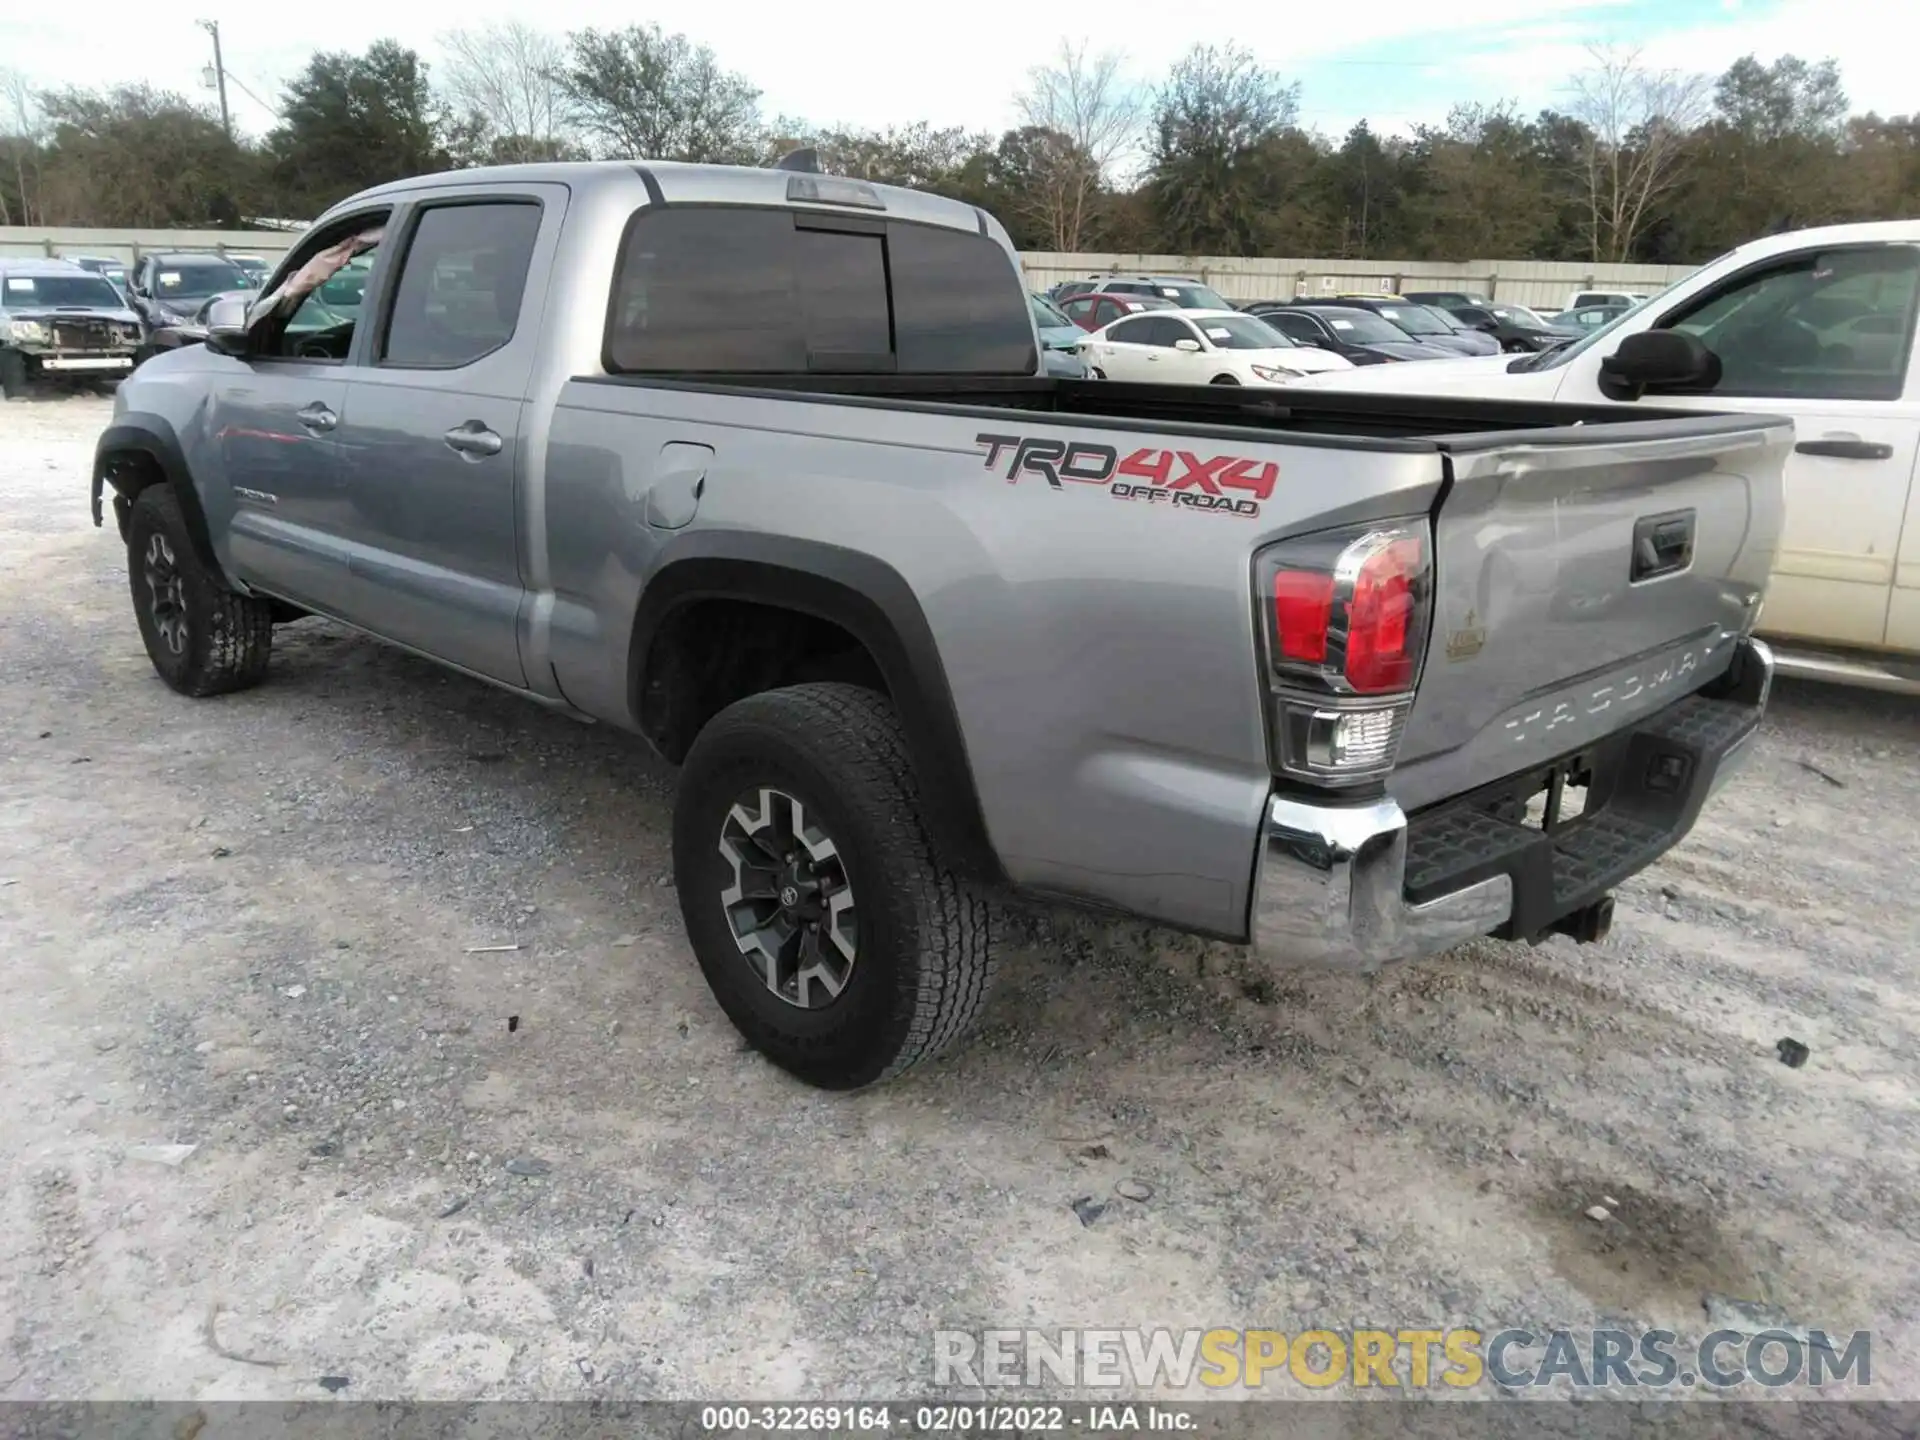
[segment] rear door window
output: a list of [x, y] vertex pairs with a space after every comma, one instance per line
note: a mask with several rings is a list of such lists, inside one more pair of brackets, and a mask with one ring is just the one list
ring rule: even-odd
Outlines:
[[1027, 292], [1007, 253], [986, 235], [941, 227], [768, 208], [703, 206], [641, 211], [630, 224], [616, 269], [603, 359], [612, 373], [803, 373], [1032, 374], [1037, 364]]
[[1324, 333], [1313, 318], [1297, 313], [1282, 312], [1269, 313], [1262, 317], [1295, 340], [1310, 346], [1317, 344], [1324, 339]]
[[1182, 340], [1198, 341], [1198, 336], [1187, 322], [1177, 317], [1161, 316], [1152, 320], [1154, 343], [1163, 347], [1173, 348]]
[[[515, 331], [541, 221], [541, 208], [532, 202], [437, 205], [421, 212], [407, 249], [384, 340], [382, 360], [388, 365], [418, 368], [450, 368], [468, 364], [509, 343]], [[319, 288], [322, 299], [341, 288], [339, 275]], [[364, 274], [354, 290], [352, 309], [358, 311], [365, 289]]]

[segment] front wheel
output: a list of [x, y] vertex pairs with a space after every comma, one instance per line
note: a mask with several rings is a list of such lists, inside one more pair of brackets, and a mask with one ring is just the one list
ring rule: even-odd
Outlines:
[[127, 528], [130, 589], [141, 637], [154, 668], [169, 687], [187, 696], [204, 697], [240, 690], [259, 683], [266, 674], [271, 652], [272, 610], [269, 603], [231, 591], [222, 578], [202, 564], [172, 485], [161, 483], [143, 489], [132, 505]]
[[717, 1001], [744, 1038], [776, 1064], [814, 1086], [845, 1091], [890, 1079], [950, 1048], [965, 1035], [984, 1007], [995, 969], [987, 901], [940, 863], [926, 831], [900, 721], [886, 697], [856, 685], [818, 682], [762, 693], [728, 706], [702, 730], [685, 761], [673, 815], [674, 875], [692, 947]]
[[26, 358], [20, 351], [10, 350], [0, 350], [0, 399], [13, 399], [26, 397], [29, 386], [29, 367]]
[[1214, 385], [1236, 386], [1242, 383], [1234, 375], [1224, 374], [1215, 377], [1210, 383]]

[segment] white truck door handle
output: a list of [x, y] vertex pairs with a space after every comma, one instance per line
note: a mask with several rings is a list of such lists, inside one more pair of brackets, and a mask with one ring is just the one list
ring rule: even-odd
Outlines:
[[1871, 461], [1884, 461], [1892, 458], [1894, 451], [1891, 444], [1865, 441], [1850, 433], [1831, 433], [1822, 437], [1798, 442], [1795, 446], [1795, 453], [1819, 457]]

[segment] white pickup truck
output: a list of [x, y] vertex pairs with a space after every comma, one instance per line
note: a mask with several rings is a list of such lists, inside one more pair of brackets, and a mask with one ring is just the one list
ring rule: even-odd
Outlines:
[[1683, 386], [1651, 384], [1640, 393], [1661, 407], [1785, 415], [1795, 420], [1797, 442], [1787, 467], [1785, 524], [1759, 628], [1774, 641], [1779, 672], [1920, 693], [1920, 498], [1916, 498], [1916, 455], [1920, 450], [1920, 376], [1913, 362], [1920, 291], [1920, 219], [1808, 230], [1758, 239], [1717, 259], [1572, 345], [1540, 355], [1489, 357], [1343, 370], [1295, 382], [1317, 388], [1569, 403], [1635, 403], [1639, 398], [1606, 368], [1627, 337], [1666, 329], [1697, 335], [1719, 360], [1717, 377]]

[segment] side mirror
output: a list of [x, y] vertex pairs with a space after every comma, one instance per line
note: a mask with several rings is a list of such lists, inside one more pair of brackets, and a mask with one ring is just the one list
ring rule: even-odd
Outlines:
[[1711, 388], [1721, 377], [1721, 360], [1696, 336], [1676, 330], [1650, 330], [1624, 337], [1616, 351], [1602, 360], [1598, 384], [1603, 396], [1614, 401], [1635, 401], [1651, 389], [1686, 388]]
[[1196, 353], [1200, 351], [1201, 347], [1198, 341], [1190, 338], [1184, 338], [1175, 341], [1174, 348], [1180, 351], [1190, 353]]
[[1473, 328], [1483, 333], [1497, 333], [1499, 327], [1497, 321], [1489, 319], [1475, 323]]
[[208, 308], [205, 347], [218, 353], [237, 357], [246, 354], [248, 337], [247, 323], [248, 301], [243, 297], [235, 296], [218, 299]]

